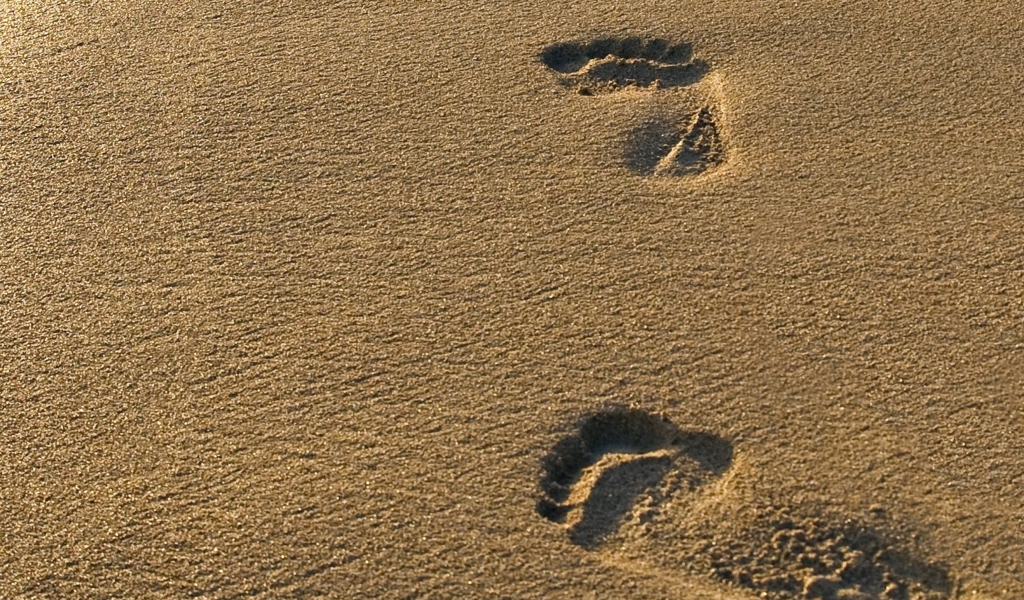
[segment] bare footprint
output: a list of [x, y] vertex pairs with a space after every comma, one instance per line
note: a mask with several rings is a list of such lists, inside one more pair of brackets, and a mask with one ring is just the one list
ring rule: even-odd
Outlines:
[[645, 39], [633, 36], [622, 38], [601, 38], [588, 43], [566, 42], [552, 45], [544, 49], [540, 56], [541, 63], [560, 74], [561, 82], [585, 95], [611, 92], [629, 87], [648, 88], [667, 88], [687, 86], [697, 82], [704, 76], [708, 69], [706, 62], [693, 59], [691, 46], [687, 44], [672, 44], [663, 39]]
[[[663, 89], [688, 86], [699, 82], [709, 71], [708, 63], [693, 58], [691, 45], [683, 43], [673, 44], [663, 39], [648, 39], [633, 36], [621, 38], [601, 38], [588, 43], [570, 42], [555, 44], [544, 49], [539, 58], [542, 63], [557, 73], [563, 85], [574, 88], [582, 95], [604, 94], [628, 88], [644, 88]], [[644, 175], [671, 176], [694, 176], [713, 169], [723, 162], [725, 154], [715, 109], [709, 107], [707, 98], [704, 107], [691, 114], [666, 106], [666, 102], [654, 99], [661, 97], [675, 105], [682, 99], [677, 94], [651, 96], [652, 104], [659, 107], [630, 132], [627, 139], [624, 156], [626, 166], [635, 172]]]
[[[617, 531], [625, 516], [638, 509], [647, 513], [641, 519], [650, 518], [652, 511], [656, 511], [660, 499], [675, 490], [658, 488], [672, 472], [671, 487], [680, 487], [684, 484], [693, 489], [727, 471], [732, 459], [732, 446], [726, 440], [707, 433], [681, 430], [665, 419], [637, 409], [616, 408], [589, 416], [581, 424], [578, 432], [562, 439], [543, 461], [542, 496], [537, 505], [537, 513], [552, 521], [564, 524], [573, 543], [588, 549], [595, 549], [611, 534]], [[640, 502], [647, 495], [648, 502]]]
[[656, 114], [644, 120], [632, 131], [627, 140], [624, 155], [626, 166], [635, 172], [643, 175], [680, 176], [696, 175], [713, 169], [723, 162], [724, 150], [713, 109], [702, 107], [685, 122], [663, 114]]
[[[719, 485], [730, 480], [723, 476], [733, 464], [733, 444], [715, 434], [681, 430], [665, 418], [634, 408], [614, 408], [584, 417], [577, 431], [561, 440], [542, 460], [541, 496], [536, 508], [540, 515], [563, 526], [573, 543], [606, 559], [610, 565], [648, 575], [652, 573], [682, 589], [693, 590], [695, 581], [710, 575], [715, 582], [702, 593], [724, 598], [741, 592], [772, 600], [944, 600], [957, 597], [956, 583], [944, 566], [920, 559], [884, 532], [891, 528], [877, 512], [870, 520], [795, 517], [786, 509], [757, 509], [756, 519], [739, 524], [721, 523], [702, 513], [711, 497], [730, 503]], [[669, 556], [659, 550], [667, 535], [681, 542]], [[687, 518], [654, 519], [663, 507], [681, 517], [679, 510], [690, 511]], [[638, 523], [664, 528], [652, 547], [648, 545], [649, 526]], [[625, 538], [619, 531], [628, 520], [633, 526]], [[643, 548], [654, 552], [652, 563], [645, 560]]]

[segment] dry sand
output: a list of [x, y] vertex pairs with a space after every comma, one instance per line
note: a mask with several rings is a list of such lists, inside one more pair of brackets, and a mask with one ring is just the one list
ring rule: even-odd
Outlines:
[[591, 1], [198, 2], [7, 0], [0, 5], [0, 593], [2, 598], [844, 598], [1024, 598], [1024, 6], [1019, 3]]

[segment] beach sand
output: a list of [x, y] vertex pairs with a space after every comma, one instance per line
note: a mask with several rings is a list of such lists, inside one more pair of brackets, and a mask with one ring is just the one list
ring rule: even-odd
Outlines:
[[672, 1], [183, 2], [10, 0], [0, 10], [0, 598], [887, 598], [1024, 598], [1024, 31], [1024, 6], [1014, 2], [948, 6], [935, 3]]

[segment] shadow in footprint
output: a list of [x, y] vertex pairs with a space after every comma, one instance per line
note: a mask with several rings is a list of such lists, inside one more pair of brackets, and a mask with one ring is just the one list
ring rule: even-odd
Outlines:
[[599, 544], [607, 535], [614, 533], [623, 517], [631, 510], [638, 496], [647, 490], [657, 485], [668, 473], [672, 466], [672, 459], [669, 455], [632, 457], [629, 461], [610, 465], [600, 471], [596, 481], [589, 487], [587, 496], [583, 503], [580, 518], [569, 530], [570, 539], [576, 544], [588, 548], [592, 548]]
[[716, 435], [699, 431], [686, 431], [680, 437], [678, 443], [680, 453], [693, 459], [704, 469], [716, 476], [724, 474], [732, 464], [733, 449], [731, 443]]
[[617, 530], [626, 514], [635, 506], [639, 497], [659, 485], [674, 468], [686, 471], [692, 488], [701, 485], [705, 479], [720, 475], [729, 468], [732, 460], [732, 446], [728, 441], [709, 433], [681, 430], [666, 419], [637, 409], [615, 408], [588, 416], [580, 424], [578, 432], [562, 439], [542, 461], [543, 474], [540, 484], [543, 494], [537, 505], [537, 512], [549, 520], [567, 524], [571, 541], [586, 548], [596, 547], [607, 536]]
[[706, 106], [690, 117], [689, 122], [683, 124], [678, 119], [661, 114], [652, 115], [639, 124], [627, 138], [624, 154], [625, 165], [638, 174], [676, 176], [696, 175], [712, 169], [723, 161], [724, 151], [714, 113]]
[[543, 64], [560, 74], [563, 85], [577, 86], [580, 92], [586, 94], [608, 92], [631, 86], [644, 88], [651, 87], [668, 88], [692, 85], [701, 79], [708, 71], [707, 63], [692, 58], [692, 47], [688, 44], [672, 44], [663, 38], [647, 39], [633, 36], [622, 38], [600, 38], [587, 43], [569, 42], [555, 44], [544, 49], [539, 58]]

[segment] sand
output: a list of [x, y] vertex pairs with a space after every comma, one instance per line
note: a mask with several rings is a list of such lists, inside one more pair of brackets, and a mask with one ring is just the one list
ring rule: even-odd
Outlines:
[[901, 598], [1024, 598], [1024, 102], [1024, 6], [1016, 3], [641, 1], [197, 2], [10, 0], [0, 7], [0, 598]]

